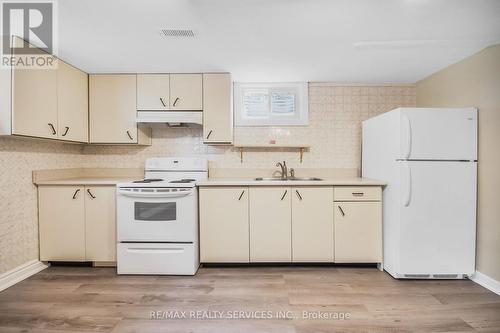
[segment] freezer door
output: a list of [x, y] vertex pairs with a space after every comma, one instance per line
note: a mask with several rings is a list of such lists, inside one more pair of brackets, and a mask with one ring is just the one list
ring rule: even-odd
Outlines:
[[402, 108], [400, 112], [400, 118], [401, 124], [400, 129], [400, 150], [399, 159], [436, 160], [477, 160], [477, 110], [474, 108]]
[[475, 265], [476, 203], [476, 162], [418, 161], [400, 161], [401, 191], [399, 265], [399, 274], [473, 274]]

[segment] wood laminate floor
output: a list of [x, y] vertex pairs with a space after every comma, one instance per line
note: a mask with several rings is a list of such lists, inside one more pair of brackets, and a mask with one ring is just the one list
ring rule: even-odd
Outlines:
[[[500, 297], [468, 280], [414, 281], [399, 281], [373, 268], [319, 267], [273, 267], [201, 268], [195, 277], [157, 276], [117, 276], [112, 268], [51, 267], [0, 293], [0, 333], [21, 332], [208, 332], [429, 332], [500, 332]], [[320, 315], [329, 317], [321, 319], [303, 318], [303, 310], [310, 316]], [[254, 316], [254, 319], [230, 319], [237, 316]], [[151, 319], [151, 312], [163, 318]], [[204, 319], [207, 315], [220, 317]]]

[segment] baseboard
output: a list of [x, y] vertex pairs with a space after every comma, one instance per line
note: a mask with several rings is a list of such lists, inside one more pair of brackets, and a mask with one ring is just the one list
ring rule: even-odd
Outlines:
[[493, 292], [499, 295], [500, 295], [500, 281], [498, 281], [476, 270], [475, 274], [470, 277], [471, 280], [476, 283]]
[[37, 260], [32, 260], [0, 275], [0, 291], [4, 290], [29, 277], [39, 272], [48, 267], [49, 266]]

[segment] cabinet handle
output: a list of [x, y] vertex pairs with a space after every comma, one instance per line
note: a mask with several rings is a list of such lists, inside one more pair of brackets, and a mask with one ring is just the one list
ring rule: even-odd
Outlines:
[[284, 199], [287, 193], [287, 190], [285, 190], [285, 191], [281, 198], [281, 201]]
[[57, 133], [53, 124], [52, 123], [48, 123], [48, 124], [50, 127], [52, 131], [52, 135], [56, 135]]
[[341, 216], [345, 216], [345, 213], [340, 205], [339, 204], [338, 209], [339, 209], [341, 214], [343, 215]]
[[72, 199], [76, 199], [77, 195], [80, 190], [81, 189], [77, 189], [74, 193]]
[[65, 128], [65, 132], [61, 135], [63, 136], [66, 136], [69, 130], [69, 128], [67, 125]]
[[242, 198], [245, 192], [245, 190], [243, 190], [240, 195], [238, 199], [240, 201]]
[[298, 190], [296, 190], [296, 194], [301, 201], [302, 199], [302, 198]]
[[352, 195], [355, 196], [360, 197], [364, 195], [364, 192], [352, 192]]
[[133, 139], [132, 135], [131, 135], [129, 130], [126, 131], [126, 132], [128, 136], [130, 139], [130, 140], [134, 140]]
[[161, 105], [162, 103], [163, 107], [166, 107], [166, 105], [163, 100], [164, 99], [160, 97]]
[[174, 102], [173, 105], [175, 107], [177, 103], [177, 102], [181, 99], [177, 97]]
[[87, 192], [93, 200], [94, 199], [97, 197], [95, 196], [91, 193], [90, 189], [87, 189]]
[[213, 131], [211, 129], [206, 137], [206, 139], [210, 139], [209, 138]]

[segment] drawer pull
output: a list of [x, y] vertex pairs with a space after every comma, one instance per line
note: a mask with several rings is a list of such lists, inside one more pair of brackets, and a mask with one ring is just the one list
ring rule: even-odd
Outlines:
[[364, 196], [364, 192], [352, 192], [352, 195], [357, 197], [361, 197]]
[[48, 125], [51, 129], [52, 133], [52, 135], [56, 135], [57, 133], [53, 124], [52, 123], [48, 123]]
[[339, 204], [338, 209], [339, 209], [342, 216], [345, 216], [345, 213], [341, 206]]
[[133, 140], [133, 138], [129, 130], [126, 131], [126, 132], [130, 140]]
[[245, 190], [243, 190], [240, 195], [238, 199], [240, 201], [242, 198], [245, 192]]
[[284, 199], [287, 193], [287, 190], [285, 190], [285, 191], [281, 198], [281, 201]]
[[174, 102], [173, 105], [175, 107], [177, 103], [177, 102], [181, 99], [177, 97]]
[[74, 193], [72, 198], [75, 199], [76, 199], [77, 195], [80, 190], [81, 189], [77, 189]]
[[66, 136], [67, 135], [70, 128], [67, 126], [65, 127], [65, 131], [62, 135], [62, 136]]
[[211, 135], [213, 131], [214, 130], [210, 130], [207, 136], [206, 135], [206, 139], [210, 139], [209, 138]]

